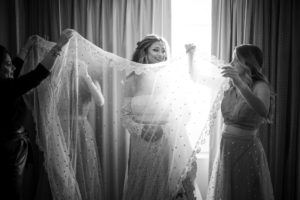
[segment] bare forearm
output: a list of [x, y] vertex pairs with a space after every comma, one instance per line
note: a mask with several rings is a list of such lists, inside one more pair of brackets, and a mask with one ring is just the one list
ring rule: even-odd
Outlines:
[[240, 92], [246, 101], [259, 115], [263, 117], [267, 117], [268, 115], [268, 110], [262, 100], [257, 97], [250, 89], [245, 83], [244, 83], [237, 86]]
[[84, 79], [86, 82], [89, 88], [94, 100], [95, 100], [95, 103], [99, 106], [103, 106], [105, 101], [104, 98], [104, 97], [102, 93], [101, 88], [98, 88], [93, 81], [89, 75], [88, 75], [84, 77]]
[[215, 79], [211, 77], [203, 75], [197, 70], [196, 69], [196, 62], [194, 58], [194, 53], [190, 53], [189, 55], [188, 53], [188, 58], [189, 72], [191, 79], [196, 83], [198, 83], [204, 85], [208, 87], [214, 87], [215, 83]]
[[189, 52], [188, 57], [189, 73], [192, 80], [195, 81], [197, 80], [197, 74], [195, 68], [195, 64], [194, 53], [190, 53]]

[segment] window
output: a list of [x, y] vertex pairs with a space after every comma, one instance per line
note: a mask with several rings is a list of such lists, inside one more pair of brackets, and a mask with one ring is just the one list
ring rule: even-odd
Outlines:
[[[210, 58], [211, 50], [211, 0], [172, 0], [172, 56], [175, 57], [179, 56], [185, 53], [185, 44], [192, 43], [196, 45], [197, 51], [196, 55], [200, 55], [204, 58]], [[195, 123], [190, 123], [192, 124], [189, 128], [195, 128], [200, 130], [199, 125], [204, 124], [206, 119], [200, 119], [200, 117], [194, 116]], [[202, 153], [208, 154], [209, 148], [209, 137], [207, 137], [206, 140], [207, 141], [204, 145], [202, 149]], [[208, 108], [209, 106], [205, 103], [196, 106], [201, 106], [201, 108], [196, 108], [202, 110], [204, 112], [208, 112]], [[197, 99], [204, 95], [210, 95], [211, 93], [208, 89], [205, 94], [201, 94]], [[204, 70], [200, 70], [205, 74], [210, 73]], [[198, 67], [202, 64], [198, 63]]]

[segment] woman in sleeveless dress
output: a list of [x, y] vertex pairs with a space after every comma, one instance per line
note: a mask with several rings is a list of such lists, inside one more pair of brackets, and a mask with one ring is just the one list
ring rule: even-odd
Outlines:
[[233, 55], [233, 59], [229, 66], [223, 67], [222, 75], [229, 78], [231, 87], [225, 91], [221, 106], [221, 109], [225, 124], [222, 135], [219, 152], [215, 160], [208, 189], [207, 200], [274, 200], [272, 185], [267, 161], [263, 147], [257, 133], [259, 128], [262, 123], [270, 121], [272, 98], [269, 83], [261, 71], [263, 60], [262, 52], [257, 46], [251, 45], [242, 45], [235, 48]]
[[91, 104], [92, 98], [97, 106], [104, 106], [104, 98], [99, 84], [97, 81], [93, 81], [89, 74], [88, 75], [87, 66], [84, 62], [80, 61], [78, 67], [78, 75], [79, 73], [78, 82], [78, 122], [78, 134], [76, 150], [77, 154], [76, 159], [76, 176], [77, 182], [79, 187], [82, 200], [91, 200], [104, 199], [104, 190], [103, 186], [102, 173], [99, 156], [98, 155], [98, 150], [95, 138], [94, 132], [88, 120], [88, 114]]

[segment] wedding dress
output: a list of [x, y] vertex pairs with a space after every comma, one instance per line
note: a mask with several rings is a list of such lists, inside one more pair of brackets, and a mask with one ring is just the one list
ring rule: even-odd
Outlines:
[[[195, 87], [195, 84], [191, 82], [188, 75], [179, 66], [183, 64], [178, 61], [165, 68], [150, 72], [139, 73], [139, 71], [135, 71], [135, 74], [130, 74], [140, 82], [128, 80], [126, 83], [128, 88], [137, 87], [137, 92], [133, 95], [129, 95], [124, 98], [124, 102], [122, 110], [122, 119], [124, 126], [130, 134], [130, 149], [129, 154], [127, 182], [124, 199], [162, 200], [169, 199], [201, 199], [201, 195], [199, 195], [198, 187], [195, 182], [197, 167], [197, 159], [196, 155], [200, 150], [204, 135], [209, 133], [210, 127], [213, 126], [211, 122], [198, 126], [199, 129], [189, 130], [188, 127], [192, 121], [192, 116], [208, 118], [209, 115], [202, 112], [197, 104], [205, 100], [205, 97], [199, 98], [194, 97], [195, 93], [201, 94], [204, 90]], [[198, 142], [192, 143], [193, 138]], [[199, 118], [197, 122], [193, 122], [199, 124]]]

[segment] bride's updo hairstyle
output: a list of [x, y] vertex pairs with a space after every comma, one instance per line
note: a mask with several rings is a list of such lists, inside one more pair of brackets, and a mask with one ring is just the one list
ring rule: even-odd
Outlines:
[[140, 63], [147, 64], [147, 51], [150, 46], [154, 43], [160, 41], [158, 42], [162, 42], [165, 46], [166, 50], [166, 55], [165, 59], [166, 61], [169, 57], [169, 47], [167, 42], [165, 39], [154, 34], [150, 34], [150, 35], [145, 36], [141, 41], [137, 42], [137, 46], [133, 55], [132, 60], [132, 61]]

